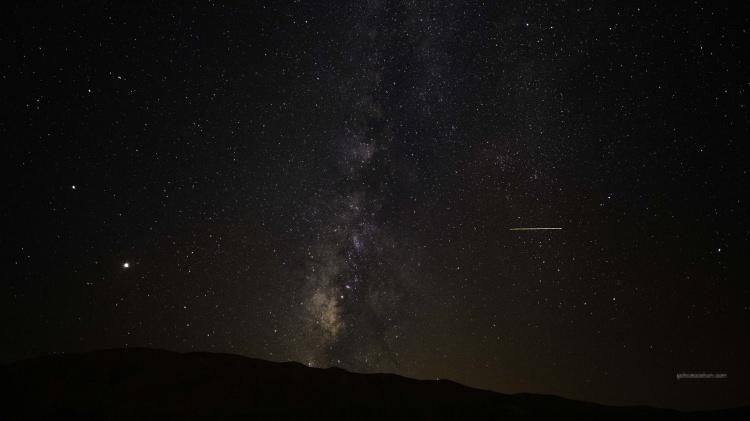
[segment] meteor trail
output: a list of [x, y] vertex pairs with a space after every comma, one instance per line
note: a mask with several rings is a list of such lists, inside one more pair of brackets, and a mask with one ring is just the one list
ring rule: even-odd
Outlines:
[[527, 231], [546, 230], [562, 230], [562, 228], [560, 227], [521, 227], [517, 228], [510, 228], [510, 231]]

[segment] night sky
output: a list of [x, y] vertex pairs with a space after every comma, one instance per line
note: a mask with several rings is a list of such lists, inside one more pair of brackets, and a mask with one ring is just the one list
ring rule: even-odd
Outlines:
[[[0, 292], [0, 363], [45, 354], [130, 346], [233, 353], [276, 361], [294, 360], [316, 367], [338, 366], [358, 372], [389, 372], [425, 379], [445, 378], [505, 393], [545, 393], [610, 404], [644, 404], [687, 409], [727, 407], [750, 403], [750, 217], [748, 211], [748, 50], [749, 14], [724, 2], [648, 2], [460, 2], [432, 1], [131, 3], [81, 1], [62, 4], [23, 2], [4, 8], [0, 28], [2, 105], [2, 288]], [[725, 373], [728, 378], [676, 380], [677, 373]]]

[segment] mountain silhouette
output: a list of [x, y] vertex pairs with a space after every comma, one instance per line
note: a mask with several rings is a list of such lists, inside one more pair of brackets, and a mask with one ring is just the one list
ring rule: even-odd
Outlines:
[[526, 394], [509, 395], [471, 388], [448, 380], [429, 381], [412, 379], [390, 374], [357, 374], [337, 368], [319, 369], [292, 362], [280, 363], [227, 354], [207, 353], [185, 353], [139, 348], [129, 348], [40, 357], [21, 361], [0, 367], [0, 381], [3, 385], [0, 419], [328, 419], [424, 419], [435, 420], [458, 419], [487, 419], [510, 420], [535, 419], [750, 419], [750, 407], [719, 411], [685, 412], [647, 407], [615, 407], [570, 400], [554, 396]]

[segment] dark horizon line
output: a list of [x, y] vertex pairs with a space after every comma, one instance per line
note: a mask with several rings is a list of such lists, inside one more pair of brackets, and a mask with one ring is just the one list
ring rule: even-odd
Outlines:
[[522, 392], [510, 393], [468, 385], [458, 381], [447, 378], [426, 379], [406, 376], [390, 372], [359, 372], [336, 366], [321, 367], [311, 366], [301, 362], [292, 360], [278, 361], [227, 352], [203, 351], [178, 351], [169, 349], [143, 346], [126, 346], [110, 348], [97, 348], [86, 351], [62, 352], [38, 355], [20, 359], [9, 363], [1, 363], [0, 367], [6, 367], [31, 361], [59, 357], [116, 352], [142, 351], [169, 354], [186, 355], [200, 355], [232, 357], [260, 361], [267, 363], [283, 365], [295, 365], [305, 369], [318, 370], [335, 370], [358, 376], [388, 376], [420, 382], [452, 383], [468, 389], [505, 396], [551, 399], [617, 409], [631, 409], [669, 411], [685, 414], [697, 414], [723, 411], [750, 410], [750, 403], [738, 406], [691, 410], [641, 404], [625, 404], [621, 405], [576, 399], [560, 395], [544, 393]]

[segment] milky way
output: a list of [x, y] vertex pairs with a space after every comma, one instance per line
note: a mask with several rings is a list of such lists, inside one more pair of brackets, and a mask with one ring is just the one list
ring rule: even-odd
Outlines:
[[335, 138], [331, 140], [338, 150], [333, 156], [336, 160], [336, 173], [331, 191], [324, 192], [323, 203], [312, 204], [322, 216], [316, 239], [309, 252], [309, 265], [304, 293], [307, 326], [303, 330], [310, 348], [309, 363], [327, 365], [345, 361], [349, 364], [372, 365], [380, 359], [393, 359], [387, 339], [397, 327], [395, 317], [402, 298], [399, 290], [404, 274], [398, 271], [394, 257], [398, 244], [388, 232], [388, 223], [380, 213], [383, 203], [389, 196], [388, 173], [392, 164], [389, 147], [392, 141], [392, 120], [380, 100], [384, 90], [395, 88], [383, 84], [385, 46], [389, 44], [389, 32], [382, 29], [383, 6], [373, 3], [360, 10], [349, 36], [354, 40], [348, 53], [348, 76], [339, 81], [342, 105], [350, 111]]

